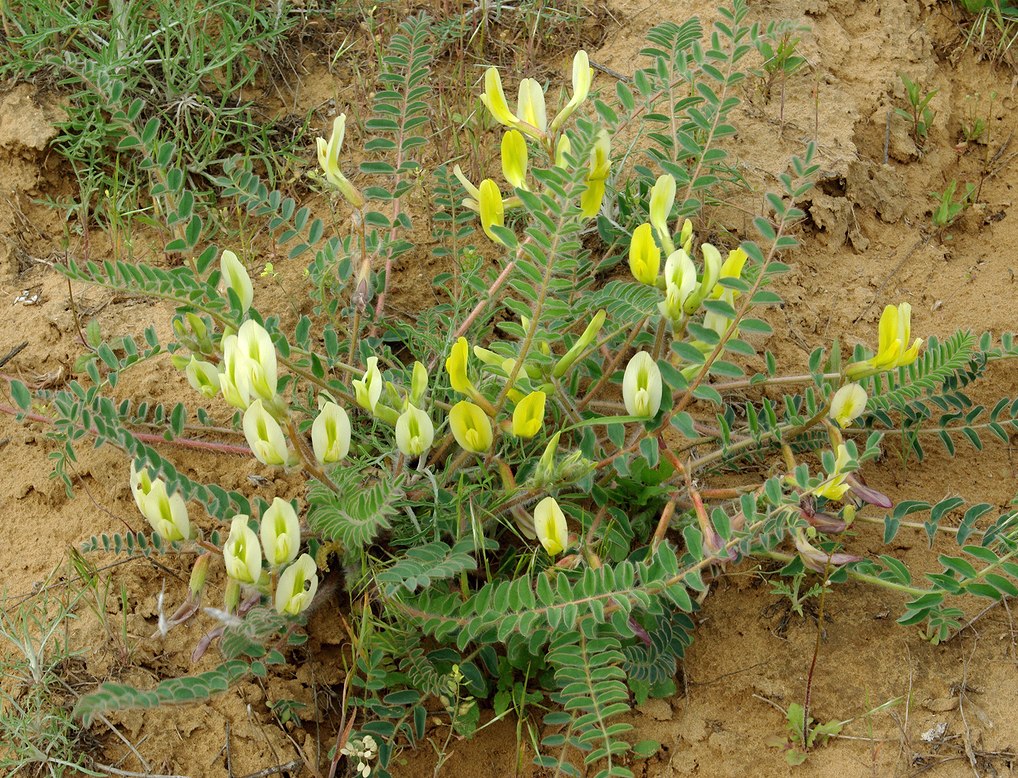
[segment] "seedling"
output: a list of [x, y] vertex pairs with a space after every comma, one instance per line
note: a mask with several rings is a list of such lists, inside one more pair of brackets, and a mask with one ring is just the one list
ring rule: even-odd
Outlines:
[[952, 179], [943, 192], [931, 192], [931, 197], [935, 200], [936, 204], [931, 216], [932, 224], [937, 231], [941, 232], [952, 225], [966, 209], [972, 205], [976, 187], [970, 183], [965, 184], [964, 193], [955, 198], [958, 184], [957, 180]]
[[926, 143], [930, 128], [937, 114], [930, 104], [938, 90], [925, 91], [924, 86], [903, 73], [899, 76], [905, 88], [908, 108], [896, 108], [895, 113], [911, 122], [911, 134], [917, 148], [922, 151]]

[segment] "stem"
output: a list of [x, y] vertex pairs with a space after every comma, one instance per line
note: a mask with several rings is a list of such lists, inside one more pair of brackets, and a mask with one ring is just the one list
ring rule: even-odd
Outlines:
[[[221, 453], [251, 456], [251, 449], [247, 446], [182, 438], [168, 440], [162, 435], [136, 432], [132, 430], [131, 434], [140, 441], [150, 444], [165, 444], [174, 445], [184, 448], [213, 451]], [[55, 421], [48, 417], [32, 413], [24, 413], [19, 409], [0, 403], [0, 413], [4, 413], [14, 416], [22, 415], [25, 419], [50, 425], [55, 425]], [[81, 428], [92, 437], [98, 437], [98, 431], [94, 428]]]

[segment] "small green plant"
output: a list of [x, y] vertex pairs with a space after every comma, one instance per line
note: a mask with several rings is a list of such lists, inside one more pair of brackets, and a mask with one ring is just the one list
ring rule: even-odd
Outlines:
[[807, 720], [804, 707], [798, 703], [791, 703], [785, 712], [787, 733], [787, 738], [776, 737], [771, 739], [772, 745], [784, 749], [787, 763], [793, 767], [805, 762], [810, 751], [825, 744], [832, 737], [841, 733], [844, 723], [836, 721], [818, 723], [810, 715]]
[[906, 74], [900, 72], [899, 77], [905, 89], [907, 108], [895, 108], [895, 113], [909, 121], [911, 125], [910, 132], [917, 149], [922, 150], [927, 142], [929, 131], [936, 116], [936, 112], [931, 106], [931, 102], [938, 90], [927, 91], [919, 82], [913, 80]]
[[964, 185], [964, 192], [958, 193], [958, 182], [952, 178], [943, 192], [934, 192], [930, 194], [934, 201], [934, 206], [931, 216], [931, 222], [936, 231], [940, 233], [955, 223], [965, 210], [973, 205], [973, 199], [976, 189], [975, 185], [968, 183]]
[[802, 586], [806, 578], [806, 569], [800, 569], [789, 577], [787, 582], [780, 579], [771, 581], [771, 594], [788, 599], [788, 607], [799, 617], [804, 617], [803, 605], [809, 598], [818, 598], [822, 592], [824, 587], [821, 583], [814, 583], [806, 591], [802, 592]]
[[765, 99], [770, 100], [775, 81], [780, 81], [782, 101], [783, 102], [787, 78], [799, 71], [808, 61], [796, 52], [800, 39], [796, 34], [807, 29], [789, 22], [770, 22], [764, 27], [758, 23], [754, 24], [751, 34], [754, 45], [762, 60], [762, 69], [760, 73]]
[[100, 775], [88, 768], [89, 761], [82, 753], [80, 728], [71, 711], [78, 697], [65, 679], [66, 670], [75, 654], [67, 641], [68, 620], [73, 619], [73, 608], [85, 592], [80, 591], [68, 599], [60, 599], [53, 594], [60, 585], [48, 580], [38, 594], [17, 603], [6, 597], [0, 603], [0, 693], [0, 731], [4, 731], [4, 743], [0, 750], [0, 768], [6, 775], [39, 774], [58, 778], [66, 774]]

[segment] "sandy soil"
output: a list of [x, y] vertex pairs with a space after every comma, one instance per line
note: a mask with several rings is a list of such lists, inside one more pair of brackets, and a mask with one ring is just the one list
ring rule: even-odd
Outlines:
[[[922, 0], [777, 0], [752, 4], [757, 19], [791, 18], [808, 26], [800, 47], [812, 67], [788, 80], [783, 98], [765, 99], [756, 80], [747, 81], [734, 151], [753, 185], [767, 187], [809, 140], [817, 141], [821, 182], [806, 204], [810, 220], [780, 291], [787, 305], [773, 317], [778, 334], [768, 344], [788, 366], [800, 366], [811, 349], [838, 336], [844, 343], [871, 342], [882, 305], [909, 300], [916, 334], [948, 335], [960, 328], [999, 332], [1015, 328], [1014, 254], [1018, 224], [1009, 211], [1018, 177], [1008, 143], [1014, 128], [1014, 72], [981, 60], [965, 43], [949, 4]], [[914, 630], [893, 624], [903, 602], [893, 593], [846, 584], [829, 597], [813, 695], [815, 717], [850, 721], [841, 737], [818, 750], [795, 772], [802, 776], [1011, 775], [1018, 745], [1018, 641], [1009, 608], [995, 607], [947, 645], [930, 646]], [[661, 741], [661, 753], [634, 768], [642, 777], [773, 775], [793, 772], [766, 740], [785, 728], [780, 708], [801, 700], [816, 637], [816, 620], [786, 614], [757, 569], [744, 566], [718, 582], [698, 617], [697, 636], [682, 669], [678, 696], [645, 704], [633, 717], [637, 737]], [[19, 84], [0, 93], [0, 355], [24, 340], [29, 345], [1, 371], [37, 386], [61, 386], [82, 349], [66, 283], [46, 265], [86, 251], [79, 226], [35, 200], [68, 192], [68, 172], [47, 145], [60, 114], [55, 98]], [[206, 705], [118, 715], [110, 719], [146, 758], [150, 771], [196, 776], [242, 775], [305, 757], [321, 758], [334, 736], [338, 641], [334, 614], [323, 614], [311, 625], [310, 661], [219, 696]], [[0, 544], [0, 582], [9, 595], [24, 595], [43, 584], [55, 567], [63, 577], [67, 550], [92, 534], [141, 526], [127, 486], [128, 462], [118, 451], [81, 447], [72, 499], [50, 475], [52, 446], [41, 423], [18, 425], [0, 413], [0, 501], [13, 528]], [[196, 632], [176, 630], [164, 642], [150, 640], [162, 587], [171, 601], [181, 599], [188, 571], [135, 560], [111, 570], [116, 589], [125, 587], [129, 612], [120, 615], [116, 596], [108, 603], [111, 624], [126, 619], [134, 650], [129, 657], [116, 635], [96, 641], [97, 620], [83, 608], [71, 636], [89, 647], [74, 675], [81, 684], [113, 678], [140, 685], [212, 665], [211, 656], [194, 668], [188, 659]], [[921, 466], [889, 456], [865, 472], [872, 484], [897, 499], [937, 500], [954, 494], [1005, 509], [1017, 491], [1016, 467], [1011, 447], [993, 443], [980, 455], [961, 448], [956, 460], [934, 450]], [[604, 44], [590, 51], [593, 60], [621, 72], [630, 72], [646, 31], [666, 17], [680, 22], [703, 6], [686, 0], [651, 5], [641, 0], [613, 0], [601, 19]], [[441, 775], [466, 778], [513, 775], [517, 761], [515, 722], [501, 721], [468, 741], [453, 739]], [[242, 458], [167, 448], [177, 466], [190, 477], [271, 496], [295, 494], [296, 484]], [[117, 297], [100, 289], [73, 288], [78, 315], [98, 319], [105, 337], [134, 333], [151, 323], [168, 337], [169, 307]], [[921, 156], [892, 108], [903, 103], [899, 71], [938, 89], [930, 142]], [[978, 202], [944, 237], [929, 235], [930, 194], [952, 179], [981, 183]], [[118, 390], [124, 395], [171, 403], [187, 386], [164, 357], [129, 372]], [[298, 110], [353, 95], [312, 56], [307, 59]], [[924, 538], [901, 532], [892, 551], [916, 570], [930, 569], [947, 544], [929, 549]], [[301, 294], [300, 270], [277, 261], [278, 284], [260, 278], [258, 294], [278, 301]], [[988, 143], [958, 144], [972, 105], [986, 106], [995, 92]], [[143, 769], [107, 728], [96, 726], [102, 760], [132, 770]], [[424, 745], [393, 771], [409, 778], [433, 774], [436, 751]], [[306, 702], [303, 725], [278, 725], [269, 706], [282, 698]], [[410, 262], [399, 268], [398, 288], [427, 287], [435, 268]], [[1018, 394], [1018, 370], [1006, 366], [994, 371], [991, 397]], [[93, 231], [86, 249], [94, 258], [122, 254], [124, 247]], [[703, 234], [722, 224], [737, 230], [743, 219], [723, 207], [706, 213]], [[879, 550], [880, 534], [863, 530], [853, 544], [860, 554]], [[132, 246], [134, 256], [161, 263], [141, 235]], [[411, 311], [429, 298], [397, 296], [396, 308]], [[866, 712], [897, 696], [909, 700], [883, 713]], [[39, 298], [32, 306], [14, 300], [25, 290]], [[228, 419], [223, 407], [209, 406], [215, 418]], [[534, 775], [524, 754], [520, 775]], [[271, 476], [255, 488], [248, 475]], [[993, 175], [980, 176], [989, 157]], [[923, 737], [941, 723], [941, 736]]]

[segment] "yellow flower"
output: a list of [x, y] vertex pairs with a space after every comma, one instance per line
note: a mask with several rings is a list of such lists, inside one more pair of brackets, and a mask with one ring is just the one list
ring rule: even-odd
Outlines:
[[698, 288], [686, 298], [683, 308], [687, 314], [695, 313], [703, 302], [713, 291], [719, 279], [722, 263], [720, 252], [712, 244], [704, 243], [701, 247], [701, 253], [704, 263], [704, 271]]
[[367, 368], [361, 380], [353, 380], [351, 383], [353, 387], [357, 404], [365, 410], [373, 413], [381, 395], [383, 383], [381, 373], [377, 365], [378, 361], [377, 357], [372, 356], [367, 359]]
[[526, 141], [520, 132], [514, 129], [509, 129], [503, 136], [501, 144], [501, 160], [504, 177], [513, 187], [527, 189], [526, 180], [528, 161], [528, 151]]
[[856, 418], [864, 412], [867, 402], [867, 392], [857, 383], [848, 383], [837, 390], [831, 401], [830, 416], [841, 428], [845, 428]]
[[420, 361], [415, 361], [412, 372], [411, 381], [411, 389], [408, 400], [412, 403], [420, 403], [424, 396], [427, 390], [429, 377], [427, 369]]
[[534, 513], [534, 526], [537, 537], [548, 554], [554, 556], [562, 552], [568, 544], [568, 530], [565, 516], [554, 497], [546, 497], [537, 504]]
[[270, 403], [275, 399], [277, 387], [277, 361], [276, 352], [270, 336], [266, 330], [254, 320], [248, 320], [242, 324], [237, 334], [236, 349], [236, 358], [241, 361], [235, 370], [241, 370], [247, 373], [247, 384], [251, 393]]
[[486, 235], [494, 242], [504, 245], [504, 241], [491, 230], [492, 226], [504, 227], [504, 203], [500, 192], [496, 183], [490, 179], [486, 179], [480, 184], [478, 201], [479, 207], [479, 213], [482, 227]]
[[404, 455], [410, 457], [419, 457], [432, 446], [434, 438], [434, 425], [428, 414], [412, 404], [408, 404], [406, 409], [398, 418], [395, 428], [395, 436], [398, 449]]
[[845, 472], [845, 468], [851, 460], [847, 448], [843, 443], [837, 446], [837, 454], [834, 468], [825, 482], [814, 490], [814, 494], [819, 497], [823, 497], [829, 500], [836, 501], [840, 500], [851, 487], [846, 481], [849, 473]]
[[651, 419], [656, 415], [660, 407], [663, 388], [662, 379], [659, 367], [650, 354], [640, 351], [630, 360], [625, 371], [623, 381], [623, 398], [628, 415]]
[[916, 339], [911, 346], [907, 346], [910, 337], [910, 323], [911, 305], [903, 301], [899, 306], [886, 306], [880, 319], [877, 352], [872, 358], [849, 365], [846, 372], [850, 379], [856, 379], [898, 367], [909, 365], [917, 359], [923, 339]]
[[264, 407], [261, 399], [253, 402], [244, 413], [242, 426], [247, 441], [256, 459], [267, 465], [290, 465], [292, 458], [287, 446], [286, 438], [280, 425]]
[[193, 354], [185, 369], [185, 374], [189, 384], [207, 398], [215, 397], [220, 392], [220, 379], [216, 366], [208, 362], [200, 361]]
[[[553, 377], [561, 378], [578, 358], [593, 342], [599, 333], [606, 319], [606, 309], [599, 309], [581, 335], [569, 350], [558, 362], [553, 369]], [[537, 378], [533, 374], [531, 378]]]
[[260, 536], [265, 558], [271, 567], [277, 567], [290, 562], [296, 558], [300, 543], [299, 521], [296, 512], [290, 503], [276, 496], [269, 507], [262, 516], [260, 528]]
[[[735, 279], [740, 277], [748, 256], [740, 247], [729, 252], [729, 256], [722, 265], [718, 278], [718, 282], [714, 286], [710, 298], [723, 300], [734, 306], [734, 302], [739, 295], [737, 291], [723, 286], [720, 281], [727, 278]], [[704, 318], [704, 326], [714, 331], [719, 335], [723, 335], [728, 329], [731, 319], [714, 311], [706, 311]]]
[[629, 254], [629, 265], [634, 278], [641, 283], [652, 286], [656, 284], [660, 268], [661, 252], [654, 240], [650, 223], [644, 223], [635, 229], [632, 235]]
[[523, 78], [520, 83], [518, 91], [517, 116], [520, 121], [539, 131], [540, 135], [531, 132], [527, 133], [538, 138], [547, 130], [547, 123], [544, 93], [540, 84], [535, 79]]
[[468, 369], [469, 347], [465, 337], [460, 337], [453, 345], [445, 364], [446, 370], [450, 378], [450, 382], [454, 391], [469, 397], [475, 397], [478, 393], [468, 376]]
[[680, 234], [679, 242], [681, 248], [689, 254], [691, 250], [693, 235], [693, 226], [691, 220], [687, 218], [684, 221]]
[[274, 598], [274, 605], [277, 612], [281, 614], [295, 616], [306, 610], [313, 600], [317, 591], [318, 585], [317, 566], [313, 558], [305, 553], [283, 571], [279, 578]]
[[476, 453], [483, 453], [491, 447], [493, 440], [493, 432], [489, 418], [479, 406], [467, 401], [460, 401], [452, 407], [449, 413], [450, 426], [455, 439], [460, 446], [466, 450]]
[[587, 53], [581, 49], [574, 56], [572, 67], [572, 89], [573, 93], [570, 99], [553, 120], [551, 126], [552, 132], [557, 132], [564, 122], [587, 97], [591, 88], [594, 72], [590, 66]]
[[339, 165], [339, 154], [341, 150], [345, 133], [345, 114], [341, 114], [334, 119], [333, 132], [328, 141], [322, 138], [317, 138], [317, 147], [319, 163], [325, 173], [327, 181], [338, 190], [354, 208], [362, 208], [365, 203], [364, 197], [344, 176]]
[[512, 419], [512, 431], [515, 436], [527, 439], [531, 438], [539, 432], [543, 424], [546, 400], [546, 394], [542, 391], [534, 391], [522, 399], [515, 407]]
[[130, 485], [137, 506], [155, 532], [168, 541], [184, 540], [190, 537], [191, 531], [185, 500], [179, 490], [170, 497], [164, 480], [151, 478], [146, 467], [139, 470], [132, 465]]
[[509, 109], [498, 71], [495, 67], [490, 67], [485, 71], [484, 92], [480, 98], [482, 102], [489, 110], [496, 121], [506, 126], [517, 127], [520, 123], [519, 119]]
[[220, 265], [222, 278], [227, 289], [234, 291], [240, 303], [242, 312], [248, 311], [253, 299], [253, 286], [247, 270], [235, 253], [229, 250], [224, 250], [221, 255]]
[[601, 129], [598, 135], [590, 155], [586, 180], [586, 190], [581, 194], [580, 201], [581, 213], [583, 217], [588, 218], [596, 216], [601, 208], [605, 193], [606, 181], [611, 167], [610, 152], [610, 137], [606, 130]]
[[262, 553], [257, 534], [248, 526], [248, 515], [239, 514], [232, 519], [230, 533], [223, 550], [224, 561], [227, 573], [229, 577], [241, 583], [250, 584], [256, 584], [261, 576]]
[[228, 404], [241, 410], [246, 410], [251, 401], [251, 393], [249, 383], [249, 375], [244, 366], [242, 357], [238, 352], [237, 345], [238, 337], [234, 334], [224, 336], [222, 343], [224, 357], [222, 365], [224, 369], [218, 376], [219, 384], [225, 400]]
[[696, 269], [694, 264], [685, 251], [680, 249], [671, 253], [666, 262], [664, 275], [665, 285], [665, 300], [659, 304], [659, 309], [675, 326], [681, 321], [685, 312], [686, 303], [697, 287]]
[[650, 197], [650, 221], [664, 250], [670, 254], [675, 250], [668, 224], [668, 219], [674, 202], [676, 191], [676, 181], [671, 175], [666, 173], [660, 176], [652, 187]]
[[325, 464], [338, 462], [345, 458], [349, 451], [351, 435], [351, 426], [348, 414], [342, 407], [332, 401], [326, 401], [312, 425], [311, 429], [313, 449], [316, 459], [321, 463]]

